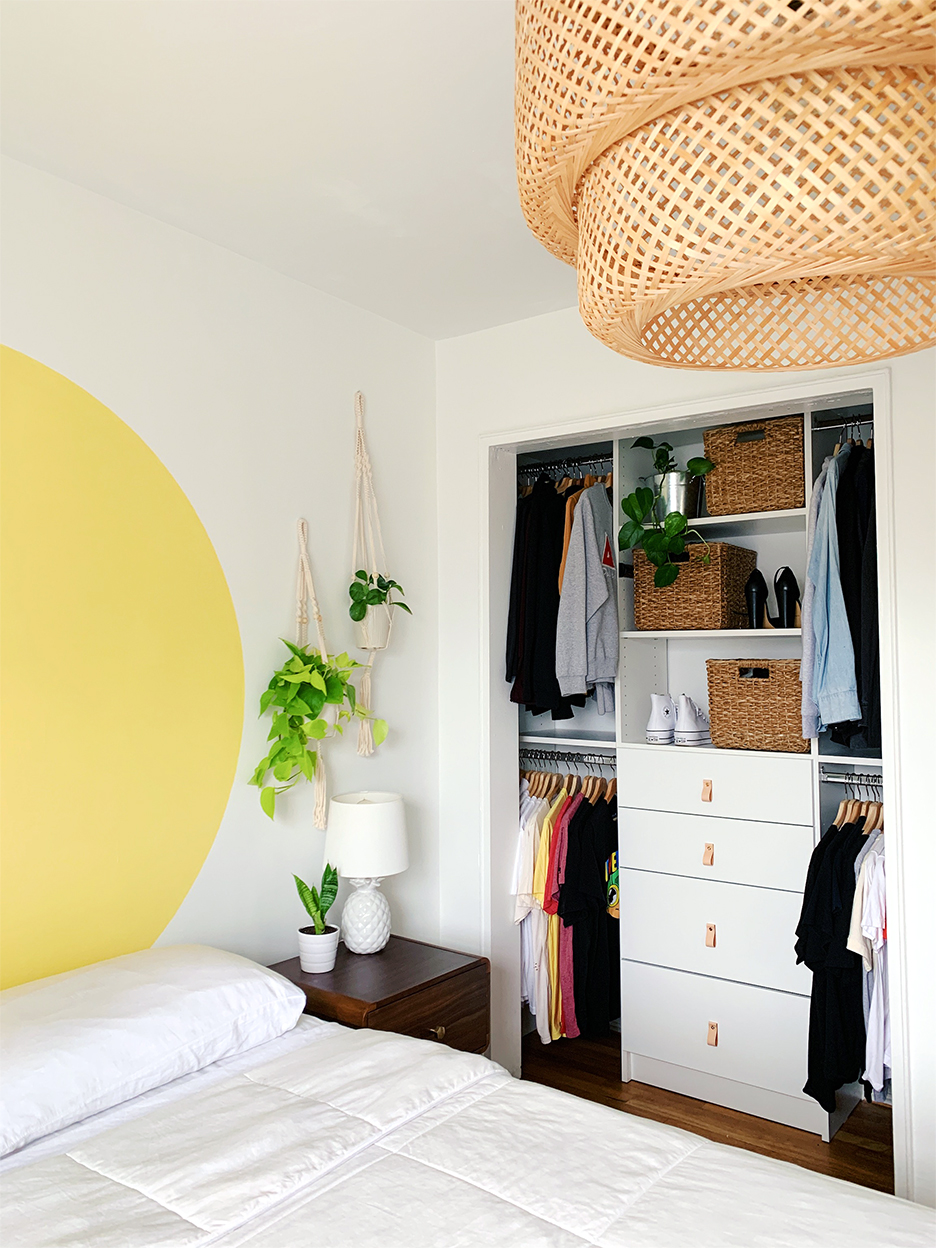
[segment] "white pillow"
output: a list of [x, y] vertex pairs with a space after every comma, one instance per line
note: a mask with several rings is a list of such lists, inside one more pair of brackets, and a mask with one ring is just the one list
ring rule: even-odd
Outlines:
[[27, 1143], [224, 1058], [280, 1036], [295, 1025], [307, 1003], [303, 992], [280, 975], [237, 955], [204, 946], [165, 946], [126, 955], [0, 992], [0, 1061], [2, 1065], [2, 1095], [0, 1099], [0, 1157]]

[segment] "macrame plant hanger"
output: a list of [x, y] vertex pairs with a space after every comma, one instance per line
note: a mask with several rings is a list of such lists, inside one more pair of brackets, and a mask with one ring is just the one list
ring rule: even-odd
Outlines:
[[[364, 413], [364, 395], [358, 390], [354, 397], [356, 425], [355, 446], [355, 519], [352, 576], [359, 570], [364, 570], [371, 576], [386, 575], [386, 564], [371, 465], [367, 449], [363, 423]], [[387, 648], [392, 628], [393, 610], [389, 604], [371, 610], [387, 612], [385, 635], [381, 635], [382, 630], [370, 627], [370, 612], [358, 626], [359, 648], [368, 651], [368, 659], [362, 671], [358, 689], [358, 699], [367, 710], [371, 712], [371, 674], [377, 651]], [[360, 719], [357, 753], [364, 757], [372, 755], [375, 749], [370, 719]]]
[[[306, 646], [309, 619], [307, 607], [310, 605], [317, 632], [318, 646], [323, 663], [327, 664], [329, 660], [323, 620], [316, 597], [307, 547], [308, 527], [305, 518], [297, 521], [299, 560], [296, 593], [296, 644], [300, 647]], [[313, 819], [316, 829], [325, 829], [327, 825], [327, 782], [323, 757], [324, 740], [316, 740], [316, 760], [314, 772], [315, 800]]]

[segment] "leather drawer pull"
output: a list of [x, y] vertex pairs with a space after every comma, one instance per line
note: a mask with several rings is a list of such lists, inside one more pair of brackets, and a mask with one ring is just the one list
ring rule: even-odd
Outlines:
[[712, 923], [708, 923], [706, 926], [706, 932], [705, 941], [706, 947], [712, 948], [716, 947], [716, 926]]
[[712, 802], [712, 781], [709, 779], [704, 779], [702, 784], [701, 801], [706, 802]]
[[702, 861], [702, 865], [707, 866], [714, 866], [714, 843], [705, 843]]
[[713, 1047], [717, 1047], [718, 1039], [718, 1023], [709, 1021], [708, 1025], [707, 1036], [707, 1044]]

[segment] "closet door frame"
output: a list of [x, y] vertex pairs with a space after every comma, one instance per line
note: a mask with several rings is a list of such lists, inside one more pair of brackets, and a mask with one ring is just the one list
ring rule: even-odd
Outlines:
[[[895, 1194], [912, 1199], [912, 1126], [910, 1118], [908, 1030], [907, 1023], [901, 768], [898, 704], [894, 535], [894, 476], [890, 369], [885, 368], [826, 378], [819, 375], [793, 385], [766, 388], [728, 397], [629, 410], [479, 438], [479, 459], [482, 545], [480, 599], [482, 673], [480, 682], [481, 770], [481, 930], [485, 954], [492, 959], [492, 1056], [515, 1074], [520, 1074], [519, 930], [514, 923], [509, 892], [516, 841], [516, 806], [519, 748], [516, 706], [510, 702], [503, 666], [516, 495], [516, 459], [523, 452], [561, 449], [577, 443], [637, 436], [644, 425], [683, 427], [690, 423], [743, 421], [754, 409], [760, 417], [801, 403], [812, 410], [859, 391], [871, 393], [874, 408], [883, 745], [882, 773], [888, 811], [888, 960], [893, 1071]], [[618, 477], [615, 473], [615, 517], [619, 516]]]

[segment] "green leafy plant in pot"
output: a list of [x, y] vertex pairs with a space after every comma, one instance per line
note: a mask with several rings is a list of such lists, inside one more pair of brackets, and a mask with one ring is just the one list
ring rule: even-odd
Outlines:
[[715, 467], [713, 462], [701, 456], [688, 459], [685, 473], [679, 469], [671, 444], [663, 442], [657, 445], [651, 438], [644, 436], [634, 440], [632, 449], [641, 448], [651, 450], [656, 473], [653, 477], [654, 488], [643, 486], [622, 499], [621, 505], [627, 519], [619, 531], [618, 543], [621, 550], [642, 548], [647, 558], [655, 566], [654, 585], [659, 589], [675, 583], [681, 565], [672, 558], [685, 552], [687, 535], [693, 534], [706, 546], [703, 563], [710, 564], [706, 540], [695, 530], [689, 528], [689, 518], [680, 510], [670, 510], [660, 516], [660, 503], [664, 496], [668, 478], [675, 474], [692, 479], [702, 478]]
[[349, 613], [357, 628], [357, 645], [364, 650], [378, 650], [386, 648], [389, 641], [393, 607], [399, 607], [412, 616], [412, 611], [403, 600], [404, 592], [398, 582], [380, 575], [369, 574], [364, 570], [358, 570], [349, 588], [350, 605]]
[[[271, 743], [267, 753], [257, 766], [249, 783], [260, 788], [261, 808], [270, 818], [274, 818], [276, 798], [303, 778], [313, 781], [317, 759], [314, 743], [335, 732], [342, 733], [345, 723], [352, 718], [371, 719], [370, 711], [358, 703], [351, 677], [354, 670], [364, 666], [343, 653], [323, 659], [319, 652], [284, 641], [291, 657], [274, 674], [260, 699], [260, 715], [270, 710], [274, 718], [267, 740]], [[374, 741], [379, 744], [386, 738], [388, 727], [383, 719], [372, 719]], [[270, 771], [275, 783], [266, 784]]]
[[324, 973], [334, 968], [339, 932], [337, 925], [326, 925], [325, 916], [337, 897], [338, 887], [338, 874], [335, 868], [326, 862], [319, 890], [307, 884], [299, 877], [293, 876], [299, 896], [312, 921], [311, 925], [300, 928], [298, 932], [300, 962], [302, 970], [308, 973]]

